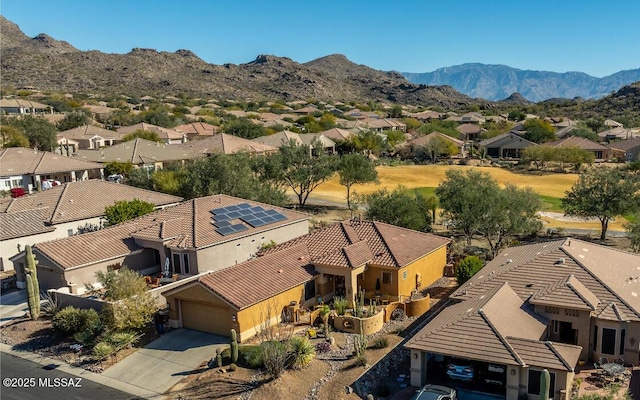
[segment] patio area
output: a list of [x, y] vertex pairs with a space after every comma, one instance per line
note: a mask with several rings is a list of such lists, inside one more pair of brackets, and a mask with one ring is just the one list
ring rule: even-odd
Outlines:
[[606, 378], [601, 377], [602, 373], [598, 371], [592, 363], [583, 365], [576, 368], [575, 382], [580, 382], [578, 387], [577, 396], [590, 395], [606, 396], [611, 394], [615, 398], [623, 399], [627, 393], [633, 398], [640, 398], [640, 367], [636, 366], [626, 366], [630, 378], [625, 379], [621, 376], [616, 379], [610, 377]]

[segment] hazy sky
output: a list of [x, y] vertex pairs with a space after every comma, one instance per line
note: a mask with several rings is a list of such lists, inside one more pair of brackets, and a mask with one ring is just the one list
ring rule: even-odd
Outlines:
[[306, 62], [329, 54], [342, 53], [354, 62], [377, 69], [407, 72], [429, 72], [438, 68], [472, 62], [508, 65], [517, 68], [562, 72], [579, 71], [600, 77], [622, 70], [640, 67], [640, 0], [474, 0], [370, 1], [194, 0], [169, 1], [157, 0], [1, 0], [0, 13], [16, 24], [30, 37], [43, 33], [68, 42], [80, 50], [97, 50], [110, 53], [127, 53], [134, 47], [152, 48], [162, 51], [191, 50], [207, 62], [218, 64], [251, 62], [259, 53], [288, 57], [298, 62]]

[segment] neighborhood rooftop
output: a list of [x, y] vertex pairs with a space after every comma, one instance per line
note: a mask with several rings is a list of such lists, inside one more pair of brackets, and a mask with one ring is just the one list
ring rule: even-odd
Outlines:
[[48, 174], [60, 172], [102, 169], [103, 165], [83, 160], [71, 158], [48, 152], [18, 147], [0, 150], [0, 176], [11, 176], [33, 174]]

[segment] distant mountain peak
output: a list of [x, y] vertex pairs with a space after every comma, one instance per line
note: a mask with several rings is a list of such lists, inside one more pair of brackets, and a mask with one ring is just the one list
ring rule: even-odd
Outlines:
[[552, 98], [601, 98], [625, 85], [640, 79], [640, 68], [632, 70], [621, 71], [607, 77], [597, 78], [581, 72], [572, 71], [563, 73], [517, 69], [505, 65], [495, 64], [469, 63], [437, 69], [433, 72], [423, 73], [402, 73], [408, 80], [414, 83], [432, 85], [450, 85], [459, 91], [472, 97], [478, 97], [496, 101], [507, 98], [513, 93], [517, 92], [530, 101], [538, 102]]
[[530, 104], [532, 103], [519, 93], [515, 92], [508, 97], [502, 100], [499, 101], [502, 103], [508, 103], [516, 105], [525, 105]]

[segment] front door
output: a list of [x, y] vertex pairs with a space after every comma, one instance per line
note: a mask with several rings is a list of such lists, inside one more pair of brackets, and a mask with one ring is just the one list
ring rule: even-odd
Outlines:
[[577, 345], [577, 330], [573, 329], [571, 322], [567, 322], [561, 321], [559, 324], [559, 342], [563, 343]]

